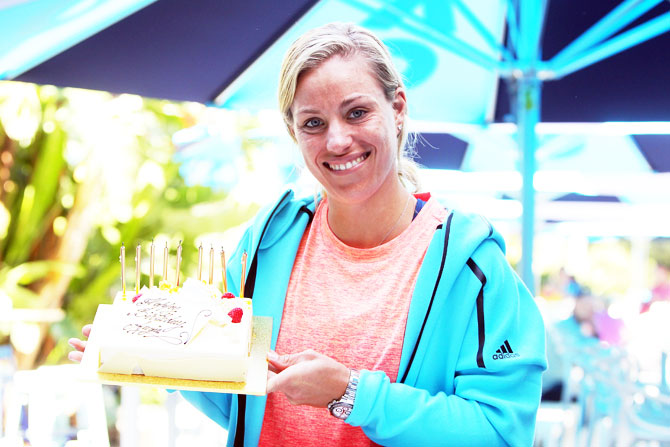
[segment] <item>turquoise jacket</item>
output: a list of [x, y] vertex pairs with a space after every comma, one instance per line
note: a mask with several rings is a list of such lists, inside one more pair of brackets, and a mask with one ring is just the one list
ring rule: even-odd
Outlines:
[[[362, 371], [353, 410], [345, 423], [360, 427], [369, 438], [378, 444], [392, 446], [532, 446], [536, 412], [540, 401], [542, 372], [546, 367], [544, 325], [532, 296], [505, 259], [503, 239], [483, 217], [451, 211], [445, 222], [437, 228], [420, 270], [409, 311], [397, 382], [393, 384], [383, 371]], [[314, 211], [314, 198], [296, 199], [288, 190], [277, 204], [262, 211], [248, 229], [229, 263], [228, 282], [234, 291], [241, 274], [241, 254], [246, 250], [253, 260], [248, 266], [245, 296], [253, 296], [254, 314], [273, 317], [272, 348], [276, 345], [289, 279], [300, 240]], [[265, 397], [182, 391], [183, 396], [213, 420], [229, 430], [228, 445], [258, 445], [266, 401]]]

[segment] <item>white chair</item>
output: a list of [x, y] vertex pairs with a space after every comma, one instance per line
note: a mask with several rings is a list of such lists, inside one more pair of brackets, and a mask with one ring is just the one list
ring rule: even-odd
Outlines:
[[99, 384], [81, 382], [77, 380], [79, 365], [60, 365], [58, 366], [46, 366], [33, 370], [16, 372], [13, 381], [9, 387], [9, 398], [5, 434], [8, 439], [21, 440], [25, 439], [35, 446], [45, 445], [50, 446], [56, 442], [62, 445], [75, 440], [78, 447], [110, 447], [102, 388]]
[[621, 418], [622, 423], [619, 428], [617, 447], [624, 447], [635, 446], [641, 441], [653, 441], [663, 446], [670, 446], [670, 395], [662, 394], [658, 387], [634, 383], [624, 386], [620, 386], [618, 390], [622, 399]]

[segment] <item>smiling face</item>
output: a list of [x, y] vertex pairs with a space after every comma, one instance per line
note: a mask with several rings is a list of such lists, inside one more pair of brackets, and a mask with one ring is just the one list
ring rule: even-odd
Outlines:
[[382, 88], [365, 59], [359, 55], [355, 54], [347, 57], [335, 55], [316, 68], [306, 72], [300, 76], [291, 110], [293, 118], [292, 129], [308, 168], [328, 193], [330, 200], [345, 203], [362, 203], [374, 196], [397, 187], [400, 182], [397, 173], [398, 141], [398, 125], [402, 125], [406, 106], [405, 95], [403, 89], [397, 89], [392, 100], [387, 99]]

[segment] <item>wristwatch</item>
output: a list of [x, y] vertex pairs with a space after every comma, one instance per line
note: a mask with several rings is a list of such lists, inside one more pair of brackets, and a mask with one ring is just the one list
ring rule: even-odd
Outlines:
[[347, 386], [343, 396], [330, 402], [327, 406], [331, 414], [335, 417], [344, 420], [349, 416], [353, 408], [357, 388], [360, 374], [358, 370], [351, 369]]

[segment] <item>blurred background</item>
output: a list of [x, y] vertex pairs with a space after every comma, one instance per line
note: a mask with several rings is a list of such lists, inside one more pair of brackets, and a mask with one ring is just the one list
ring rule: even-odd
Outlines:
[[535, 446], [670, 446], [670, 395], [668, 365], [670, 349], [670, 75], [665, 62], [670, 51], [670, 2], [658, 0], [536, 1], [335, 0], [270, 2], [155, 0], [0, 0], [0, 431], [0, 446], [129, 446], [225, 445], [226, 433], [175, 395], [160, 389], [104, 386], [77, 381], [77, 366], [67, 363], [68, 343], [121, 286], [120, 246], [125, 244], [127, 284], [134, 285], [133, 247], [142, 244], [141, 281], [148, 284], [150, 243], [169, 247], [171, 263], [182, 240], [185, 274], [195, 274], [199, 244], [232, 251], [249, 218], [291, 186], [301, 195], [313, 194], [318, 186], [301, 167], [300, 155], [286, 132], [274, 100], [279, 66], [286, 47], [305, 30], [334, 20], [358, 22], [383, 37], [406, 80], [411, 121], [424, 187], [447, 206], [483, 214], [505, 235], [508, 259], [533, 292], [545, 319], [549, 368], [544, 377], [543, 398], [537, 422]]

